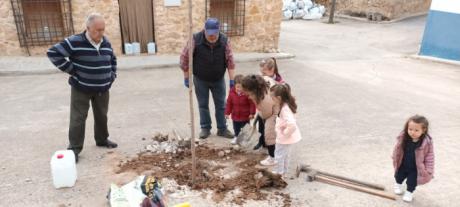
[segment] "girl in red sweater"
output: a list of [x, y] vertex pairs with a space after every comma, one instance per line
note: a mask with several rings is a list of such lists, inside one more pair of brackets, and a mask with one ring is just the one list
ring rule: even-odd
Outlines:
[[247, 124], [249, 124], [249, 121], [254, 118], [254, 116], [256, 109], [255, 104], [251, 101], [247, 95], [243, 93], [242, 88], [242, 83], [243, 75], [237, 75], [234, 77], [235, 85], [232, 89], [231, 87], [225, 111], [225, 116], [227, 119], [231, 116], [233, 123], [234, 133], [235, 137], [233, 139], [231, 143], [236, 145], [236, 138], [239, 134], [242, 128]]

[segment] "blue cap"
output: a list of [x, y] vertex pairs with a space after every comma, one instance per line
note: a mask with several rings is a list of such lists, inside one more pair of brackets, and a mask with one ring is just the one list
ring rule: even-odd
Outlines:
[[219, 24], [220, 26], [218, 19], [214, 18], [208, 18], [205, 23], [205, 29], [207, 34], [210, 35], [215, 35], [219, 33]]

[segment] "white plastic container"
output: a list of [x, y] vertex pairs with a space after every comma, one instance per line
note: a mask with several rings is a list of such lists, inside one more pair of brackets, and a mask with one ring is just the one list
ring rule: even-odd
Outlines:
[[125, 43], [124, 46], [125, 50], [125, 54], [128, 55], [132, 55], [133, 53], [133, 48], [132, 44], [128, 43]]
[[147, 44], [147, 48], [148, 54], [155, 54], [156, 52], [155, 44], [154, 42], [150, 42]]
[[133, 48], [133, 54], [135, 55], [139, 55], [141, 50], [140, 45], [141, 44], [137, 42], [133, 42], [132, 44]]
[[51, 169], [54, 187], [56, 188], [69, 187], [73, 187], [76, 181], [77, 177], [77, 172], [75, 160], [75, 154], [70, 150], [61, 150], [55, 152], [51, 159]]

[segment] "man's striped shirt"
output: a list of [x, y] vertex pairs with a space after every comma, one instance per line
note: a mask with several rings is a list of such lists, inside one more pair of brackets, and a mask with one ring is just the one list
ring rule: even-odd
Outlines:
[[69, 84], [82, 91], [91, 92], [104, 92], [109, 90], [116, 76], [116, 58], [110, 43], [104, 36], [99, 50], [94, 47], [86, 37], [84, 33], [74, 35], [67, 38], [63, 41], [53, 46], [47, 51], [47, 55], [51, 62], [59, 69], [71, 75], [69, 79]]

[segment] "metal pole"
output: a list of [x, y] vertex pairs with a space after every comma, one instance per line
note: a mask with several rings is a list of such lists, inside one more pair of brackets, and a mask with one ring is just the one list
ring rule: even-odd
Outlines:
[[193, 76], [193, 52], [194, 48], [193, 41], [193, 30], [192, 9], [192, 0], [188, 0], [189, 8], [189, 52], [189, 98], [191, 126], [191, 140], [190, 138], [191, 144], [192, 163], [191, 176], [191, 180], [193, 185], [195, 182], [196, 169], [195, 140], [195, 128], [193, 100], [193, 89], [194, 85]]
[[334, 19], [335, 8], [336, 4], [336, 0], [332, 0], [331, 7], [330, 16], [329, 14], [329, 19], [328, 23], [333, 24], [334, 22], [333, 18]]

